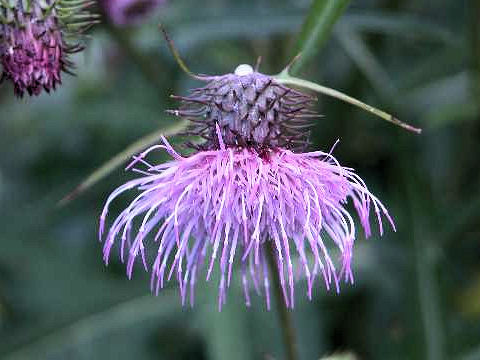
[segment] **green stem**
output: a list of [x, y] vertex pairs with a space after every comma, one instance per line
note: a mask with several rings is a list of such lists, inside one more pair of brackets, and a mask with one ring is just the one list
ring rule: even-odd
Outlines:
[[420, 134], [422, 130], [405, 123], [388, 113], [369, 105], [343, 93], [333, 89], [299, 78], [293, 77], [288, 74], [289, 68], [287, 68], [281, 73], [275, 76], [276, 81], [282, 84], [304, 88], [338, 99], [360, 108], [407, 130]]
[[425, 339], [425, 359], [430, 360], [439, 360], [450, 358], [446, 352], [445, 347], [445, 333], [442, 319], [440, 293], [436, 271], [438, 258], [434, 255], [441, 250], [437, 248], [438, 244], [436, 240], [439, 236], [431, 229], [428, 218], [423, 215], [428, 213], [428, 209], [424, 207], [425, 201], [420, 201], [422, 195], [418, 193], [419, 182], [415, 180], [417, 178], [410, 168], [410, 164], [403, 160], [402, 165], [406, 188], [406, 202], [409, 206], [413, 242], [414, 256], [420, 316], [420, 320], [423, 326], [423, 330]]
[[74, 199], [86, 190], [109, 174], [115, 169], [120, 166], [134, 155], [155, 143], [159, 140], [162, 135], [165, 136], [175, 135], [187, 127], [187, 121], [182, 121], [174, 124], [167, 128], [163, 127], [158, 130], [143, 137], [131, 144], [126, 149], [119, 153], [95, 170], [86, 178], [71, 192], [58, 202], [57, 206], [62, 207]]
[[267, 251], [267, 258], [270, 272], [273, 283], [273, 289], [276, 301], [277, 312], [282, 330], [283, 338], [288, 360], [299, 360], [297, 343], [295, 330], [291, 314], [288, 309], [285, 303], [280, 279], [277, 268], [274, 254], [275, 250], [273, 246], [273, 242], [270, 241], [269, 251]]
[[472, 48], [473, 66], [475, 70], [474, 82], [473, 87], [474, 95], [477, 99], [480, 94], [480, 17], [480, 2], [476, 1], [472, 3], [472, 37]]

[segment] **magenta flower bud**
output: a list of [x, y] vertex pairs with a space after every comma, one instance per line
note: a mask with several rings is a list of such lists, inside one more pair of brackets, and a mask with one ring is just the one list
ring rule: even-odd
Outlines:
[[92, 2], [73, 2], [68, 0], [47, 2], [32, 0], [26, 0], [0, 3], [0, 57], [3, 70], [1, 78], [12, 81], [15, 95], [22, 97], [26, 91], [30, 95], [39, 95], [44, 90], [48, 92], [56, 89], [57, 85], [61, 83], [61, 72], [72, 73], [73, 64], [68, 58], [69, 54], [82, 50], [83, 46], [78, 43], [72, 44], [66, 41], [66, 37], [79, 36], [82, 31], [94, 22], [94, 17], [85, 10]]
[[112, 23], [118, 26], [125, 26], [137, 24], [142, 22], [150, 15], [161, 5], [166, 2], [164, 0], [100, 0], [100, 4], [103, 8], [106, 16]]

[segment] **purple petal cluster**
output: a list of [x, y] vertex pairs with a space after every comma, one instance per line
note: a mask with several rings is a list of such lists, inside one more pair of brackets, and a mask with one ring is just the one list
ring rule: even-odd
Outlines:
[[156, 8], [165, 3], [165, 0], [101, 0], [100, 3], [104, 10], [105, 14], [112, 23], [118, 26], [125, 26], [137, 24], [146, 19]]
[[[151, 288], [156, 294], [172, 276], [177, 279], [183, 304], [189, 296], [192, 305], [197, 278], [204, 275], [208, 281], [215, 267], [220, 271], [218, 307], [225, 303], [227, 289], [232, 282], [234, 265], [240, 266], [246, 304], [250, 305], [250, 289], [254, 288], [259, 293], [264, 293], [268, 307], [270, 306], [268, 252], [272, 250], [281, 283], [285, 302], [288, 307], [294, 307], [294, 285], [297, 273], [303, 273], [307, 283], [307, 296], [311, 298], [316, 278], [322, 279], [327, 289], [334, 288], [338, 293], [341, 280], [353, 283], [352, 265], [353, 247], [357, 231], [355, 222], [347, 209], [353, 205], [366, 236], [371, 234], [369, 216], [373, 212], [382, 234], [382, 214], [394, 226], [393, 222], [384, 206], [368, 189], [363, 181], [352, 169], [341, 166], [331, 153], [317, 152], [295, 153], [287, 149], [275, 148], [260, 153], [253, 148], [225, 147], [218, 129], [219, 149], [200, 151], [188, 157], [181, 156], [163, 138], [163, 145], [155, 145], [138, 156], [129, 167], [142, 165], [142, 169], [135, 168], [141, 176], [122, 185], [109, 196], [101, 216], [100, 225], [100, 239], [104, 238], [108, 210], [113, 200], [126, 191], [133, 190], [138, 195], [114, 220], [105, 236], [104, 260], [108, 263], [114, 244], [119, 248], [121, 260], [127, 262], [127, 275], [131, 278], [135, 262], [141, 260], [146, 271], [151, 271]], [[173, 157], [172, 161], [155, 165], [146, 162], [146, 157], [152, 150], [165, 149]], [[156, 245], [155, 259], [150, 260], [146, 251]]]

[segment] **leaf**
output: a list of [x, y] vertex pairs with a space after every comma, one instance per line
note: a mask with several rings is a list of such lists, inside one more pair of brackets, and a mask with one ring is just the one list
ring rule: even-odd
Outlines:
[[458, 360], [476, 360], [480, 359], [480, 346], [477, 346], [476, 348], [472, 350], [468, 353], [460, 357], [458, 357]]
[[428, 216], [430, 215], [427, 210], [429, 201], [425, 201], [421, 198], [420, 191], [421, 184], [412, 173], [407, 174], [409, 165], [405, 160], [403, 164], [406, 187], [406, 202], [410, 208], [412, 235], [414, 246], [414, 265], [415, 277], [417, 284], [419, 312], [420, 317], [419, 320], [422, 325], [425, 344], [425, 358], [429, 360], [440, 360], [449, 358], [445, 350], [446, 344], [445, 334], [440, 297], [439, 279], [436, 270], [438, 263], [438, 257], [433, 256], [440, 251], [438, 247], [436, 229], [430, 227]]
[[[222, 40], [230, 40], [236, 38], [244, 38], [253, 39], [264, 38], [277, 34], [288, 34], [302, 26], [303, 14], [297, 7], [286, 8], [282, 10], [271, 9], [266, 14], [264, 7], [253, 5], [246, 10], [242, 7], [234, 7], [227, 12], [219, 13], [217, 8], [213, 11], [206, 11], [204, 15], [196, 19], [187, 21], [182, 17], [174, 17], [165, 19], [164, 23], [167, 24], [171, 36], [175, 41], [176, 46], [182, 54], [192, 51], [203, 46], [207, 43]], [[378, 12], [355, 12], [351, 11], [336, 22], [336, 27], [340, 30], [348, 29], [363, 33], [374, 33], [403, 38], [411, 38], [425, 41], [438, 42], [457, 48], [462, 44], [452, 33], [433, 23], [421, 17], [415, 17], [410, 14], [401, 14]], [[141, 44], [145, 50], [152, 51], [156, 48], [157, 42], [153, 47], [149, 41]], [[156, 36], [157, 32], [156, 28], [148, 29], [144, 37]], [[269, 21], [264, 21], [267, 14]]]
[[340, 353], [342, 354], [337, 354], [325, 357], [324, 357], [320, 360], [355, 360], [357, 359], [356, 356], [351, 353]]
[[460, 293], [457, 298], [461, 312], [465, 317], [476, 318], [480, 317], [480, 302], [477, 300], [480, 299], [480, 274], [477, 274], [475, 278], [473, 279], [473, 283], [468, 285], [466, 289], [462, 289], [459, 293]]
[[[246, 311], [243, 294], [243, 288], [240, 281], [234, 281], [235, 286], [231, 286], [229, 290], [227, 303], [223, 307], [220, 313], [217, 308], [218, 298], [217, 285], [219, 282], [219, 274], [216, 273], [212, 282], [208, 284], [202, 284], [202, 296], [197, 296], [195, 312], [200, 325], [207, 351], [208, 359], [213, 360], [222, 360], [227, 358], [230, 360], [236, 360], [253, 359], [254, 355], [252, 347], [251, 326], [255, 319]], [[256, 325], [260, 328], [262, 324]]]
[[342, 28], [345, 26], [362, 33], [369, 32], [398, 37], [412, 38], [420, 40], [439, 42], [449, 46], [462, 47], [462, 39], [457, 36], [452, 32], [426, 18], [416, 16], [411, 13], [400, 13], [380, 11], [363, 11], [359, 12], [350, 12], [339, 20], [338, 26]]
[[211, 41], [228, 40], [239, 37], [257, 39], [263, 37], [267, 37], [276, 34], [283, 34], [291, 32], [301, 24], [302, 18], [300, 14], [291, 12], [268, 14], [268, 21], [264, 21], [266, 16], [250, 10], [246, 15], [235, 13], [219, 17], [218, 14], [212, 15], [204, 19], [175, 26], [170, 26], [170, 34], [180, 52], [183, 53], [190, 51], [197, 47], [205, 46], [204, 44]]
[[426, 113], [424, 116], [426, 126], [433, 129], [437, 129], [470, 121], [475, 121], [480, 113], [480, 105], [473, 99], [466, 99], [466, 101], [455, 102], [434, 108]]
[[101, 180], [133, 156], [142, 150], [158, 141], [161, 135], [168, 136], [177, 134], [185, 128], [187, 124], [185, 120], [167, 128], [162, 128], [138, 140], [116, 155], [98, 168], [81, 182], [75, 189], [58, 202], [58, 206], [63, 206], [65, 205], [77, 197], [86, 190]]
[[335, 35], [341, 45], [345, 51], [372, 85], [375, 90], [382, 98], [395, 99], [398, 92], [389, 75], [363, 40], [359, 34], [346, 26], [347, 27], [335, 31]]
[[132, 299], [115, 305], [97, 313], [91, 314], [34, 341], [13, 352], [4, 355], [3, 359], [7, 360], [50, 358], [55, 354], [60, 354], [72, 348], [80, 348], [89, 344], [95, 339], [100, 338], [108, 333], [124, 329], [130, 328], [134, 325], [153, 318], [160, 318], [165, 317], [180, 309], [180, 306], [173, 291], [169, 291], [165, 290], [162, 295], [161, 305], [158, 298], [150, 294]]
[[292, 66], [292, 74], [294, 74], [300, 70], [314, 55], [319, 48], [326, 42], [336, 21], [345, 10], [351, 0], [315, 0], [311, 8], [301, 31], [296, 52], [297, 54], [301, 53], [302, 57]]

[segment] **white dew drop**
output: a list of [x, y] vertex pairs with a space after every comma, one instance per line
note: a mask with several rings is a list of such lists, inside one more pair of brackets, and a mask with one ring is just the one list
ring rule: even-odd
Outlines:
[[245, 64], [241, 64], [239, 65], [238, 65], [234, 72], [235, 75], [239, 76], [243, 76], [252, 74], [254, 71], [254, 70], [251, 65]]

